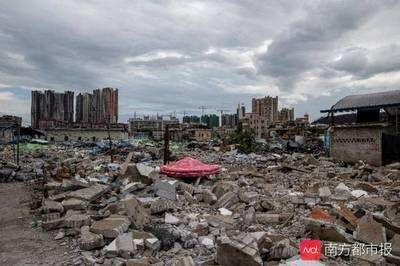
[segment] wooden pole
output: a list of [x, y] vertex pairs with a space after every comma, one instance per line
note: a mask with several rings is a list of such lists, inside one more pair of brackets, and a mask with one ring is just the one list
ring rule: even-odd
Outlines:
[[17, 128], [17, 165], [19, 165], [20, 157], [20, 144], [19, 146], [20, 142], [20, 126], [18, 123]]
[[166, 165], [169, 161], [169, 125], [167, 124], [165, 125], [164, 140], [164, 165]]
[[113, 156], [112, 143], [110, 129], [110, 117], [108, 117], [108, 127], [107, 125], [108, 133], [109, 144], [109, 148], [111, 163], [113, 163]]

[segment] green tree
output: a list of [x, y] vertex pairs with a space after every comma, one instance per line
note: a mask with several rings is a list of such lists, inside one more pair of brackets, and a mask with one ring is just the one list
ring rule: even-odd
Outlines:
[[241, 130], [237, 132], [236, 132], [233, 138], [235, 143], [237, 144], [237, 148], [239, 152], [248, 154], [249, 153], [253, 151], [255, 144], [255, 134], [253, 130]]

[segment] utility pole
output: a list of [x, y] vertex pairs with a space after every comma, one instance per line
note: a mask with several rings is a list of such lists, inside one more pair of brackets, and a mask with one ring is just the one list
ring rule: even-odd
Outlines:
[[17, 165], [19, 165], [20, 157], [20, 125], [18, 122], [17, 129]]
[[15, 145], [16, 147], [15, 143], [16, 139], [15, 141], [15, 131], [13, 131], [12, 139], [12, 143], [13, 155], [14, 163], [16, 163], [16, 152]]
[[110, 115], [108, 118], [108, 125], [107, 127], [108, 131], [109, 147], [110, 157], [111, 159], [111, 163], [113, 163], [113, 158], [112, 143], [110, 129]]
[[169, 132], [169, 125], [167, 124], [165, 125], [164, 140], [164, 165], [166, 165], [169, 161], [169, 137], [170, 139]]

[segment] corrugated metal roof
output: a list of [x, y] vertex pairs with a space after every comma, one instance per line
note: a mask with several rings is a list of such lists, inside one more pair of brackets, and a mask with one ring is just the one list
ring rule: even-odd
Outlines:
[[340, 100], [328, 110], [321, 110], [321, 112], [329, 112], [348, 111], [360, 109], [382, 108], [387, 107], [400, 106], [400, 90], [391, 91], [374, 93], [367, 94], [346, 96]]

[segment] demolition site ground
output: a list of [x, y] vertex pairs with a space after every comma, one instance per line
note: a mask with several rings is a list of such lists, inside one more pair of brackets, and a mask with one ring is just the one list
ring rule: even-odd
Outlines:
[[[376, 168], [362, 162], [351, 165], [333, 161], [321, 152], [307, 153], [294, 153], [283, 150], [241, 154], [237, 150], [206, 143], [171, 145], [171, 170], [175, 161], [181, 162], [189, 172], [174, 177], [164, 174], [162, 145], [154, 142], [134, 141], [113, 143], [113, 163], [107, 145], [68, 143], [22, 152], [20, 166], [12, 162], [12, 149], [1, 150], [0, 174], [0, 265], [173, 265], [177, 266], [210, 265], [368, 265], [400, 265], [400, 221], [399, 192], [400, 162]], [[317, 259], [311, 262], [302, 259], [301, 241], [308, 239], [318, 240], [321, 251]], [[219, 165], [219, 172], [195, 178], [198, 165], [209, 168], [209, 164]]]

